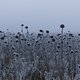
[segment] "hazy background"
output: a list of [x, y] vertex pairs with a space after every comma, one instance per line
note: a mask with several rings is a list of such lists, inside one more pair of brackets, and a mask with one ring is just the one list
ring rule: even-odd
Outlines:
[[65, 30], [66, 31], [70, 30], [72, 32], [80, 32], [80, 0], [0, 0], [0, 29], [5, 31], [8, 27], [10, 31], [16, 32], [17, 30], [21, 30], [21, 26], [20, 26], [22, 23], [30, 27], [29, 28], [29, 29], [32, 33], [33, 31], [35, 32], [39, 30], [40, 29], [46, 29], [44, 30], [48, 29], [52, 32], [60, 32], [60, 30], [59, 26], [61, 23], [65, 24], [66, 27]]

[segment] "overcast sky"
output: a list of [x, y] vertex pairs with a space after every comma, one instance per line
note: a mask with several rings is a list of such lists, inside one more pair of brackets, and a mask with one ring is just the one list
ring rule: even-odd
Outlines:
[[33, 31], [35, 32], [39, 30], [40, 29], [44, 29], [44, 30], [48, 29], [52, 32], [57, 32], [57, 31], [59, 32], [60, 30], [59, 25], [63, 23], [64, 25], [65, 23], [65, 31], [71, 30], [69, 31], [74, 32], [80, 32], [80, 0], [0, 0], [0, 28], [1, 30], [5, 30], [5, 29], [9, 28], [10, 31], [14, 31], [14, 32], [18, 30], [20, 30], [20, 26], [22, 23], [30, 27], [29, 28], [29, 29], [32, 33]]

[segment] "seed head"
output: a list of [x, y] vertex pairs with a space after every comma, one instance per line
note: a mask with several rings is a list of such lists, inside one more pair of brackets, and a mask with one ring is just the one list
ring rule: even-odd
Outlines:
[[8, 43], [6, 41], [3, 43]]
[[0, 31], [1, 34], [3, 32], [1, 31]]
[[28, 45], [29, 46], [30, 46], [29, 42]]
[[4, 40], [4, 37], [1, 37], [1, 40]]
[[71, 53], [73, 53], [73, 50], [71, 50]]
[[49, 33], [49, 30], [46, 30], [46, 33]]
[[61, 24], [60, 27], [61, 28], [63, 29], [65, 27], [64, 24]]
[[70, 48], [73, 46], [69, 45], [69, 49]]
[[55, 42], [55, 39], [52, 39], [52, 42]]
[[80, 33], [77, 35], [80, 36]]
[[19, 38], [16, 34], [15, 38]]
[[50, 41], [47, 42], [50, 43]]
[[19, 40], [16, 40], [16, 44], [18, 41]]
[[28, 29], [28, 26], [25, 26], [25, 29]]
[[43, 32], [43, 30], [40, 30], [40, 32]]
[[43, 34], [38, 33], [38, 37], [39, 37]]
[[57, 46], [58, 49], [60, 49], [60, 46]]
[[50, 36], [50, 38], [53, 38], [53, 36]]
[[24, 24], [21, 24], [21, 26], [24, 26]]
[[60, 36], [62, 34], [57, 34], [57, 36]]

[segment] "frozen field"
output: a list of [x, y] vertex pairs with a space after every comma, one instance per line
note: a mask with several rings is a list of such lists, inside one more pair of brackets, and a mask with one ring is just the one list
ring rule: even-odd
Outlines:
[[26, 31], [26, 33], [25, 34], [23, 29], [24, 25], [22, 23], [22, 28], [21, 32], [13, 33], [9, 32], [9, 30], [5, 31], [7, 32], [0, 31], [0, 80], [80, 80], [79, 78], [80, 76], [80, 41], [80, 34], [73, 34], [69, 31], [66, 33], [63, 32], [64, 24], [60, 25], [61, 31], [61, 33], [53, 34], [52, 34], [47, 30], [40, 30], [39, 33], [35, 34], [36, 33], [30, 33], [28, 29], [28, 26], [25, 27]]

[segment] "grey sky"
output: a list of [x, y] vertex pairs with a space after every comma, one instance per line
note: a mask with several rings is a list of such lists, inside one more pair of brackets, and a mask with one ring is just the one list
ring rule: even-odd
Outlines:
[[72, 32], [79, 32], [80, 30], [80, 0], [0, 0], [0, 29], [4, 30], [8, 28], [9, 28], [10, 31], [15, 31], [20, 30], [20, 24], [24, 23], [24, 24], [29, 26], [29, 30], [33, 32], [33, 31], [35, 32], [39, 30], [40, 29], [48, 29], [52, 32], [56, 32], [60, 30], [59, 25], [62, 23], [64, 23], [66, 27], [65, 30], [66, 31], [70, 30]]

